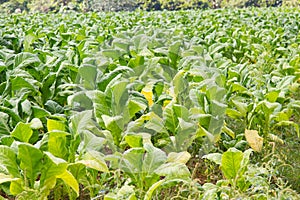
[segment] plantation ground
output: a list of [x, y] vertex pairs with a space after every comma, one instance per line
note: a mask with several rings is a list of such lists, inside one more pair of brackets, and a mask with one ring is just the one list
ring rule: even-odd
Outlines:
[[67, 13], [0, 16], [0, 194], [6, 199], [172, 199], [299, 199], [300, 185], [299, 129], [300, 115], [299, 71], [300, 61], [300, 10], [295, 8], [248, 9], [162, 12], [100, 13]]

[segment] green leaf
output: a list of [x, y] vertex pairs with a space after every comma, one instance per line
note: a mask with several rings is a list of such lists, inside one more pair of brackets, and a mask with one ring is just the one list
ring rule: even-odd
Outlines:
[[222, 154], [218, 153], [212, 153], [208, 154], [202, 157], [202, 158], [207, 159], [219, 165], [221, 165], [222, 158]]
[[121, 139], [121, 135], [123, 128], [123, 118], [122, 116], [118, 116], [112, 117], [106, 115], [102, 115], [102, 118], [104, 122], [105, 126], [111, 133], [114, 139], [115, 144], [118, 145], [120, 143]]
[[127, 144], [131, 147], [142, 147], [143, 145], [143, 139], [141, 135], [135, 135], [129, 134], [131, 135], [126, 135], [124, 138]]
[[182, 94], [180, 93], [183, 93], [187, 91], [188, 91], [188, 83], [186, 79], [184, 78], [185, 74], [185, 71], [184, 70], [180, 70], [176, 75], [173, 80], [174, 90], [174, 92], [177, 98], [179, 98]]
[[10, 130], [8, 126], [7, 119], [5, 119], [5, 115], [2, 115], [1, 111], [0, 113], [0, 136], [4, 135], [8, 135], [10, 134]]
[[14, 68], [20, 68], [27, 67], [29, 65], [33, 65], [37, 63], [40, 63], [41, 62], [38, 57], [34, 54], [26, 52], [21, 52], [23, 53], [19, 53], [15, 58], [14, 63]]
[[172, 179], [176, 178], [189, 179], [190, 177], [190, 173], [186, 165], [182, 163], [178, 163], [172, 162], [171, 163], [167, 163], [162, 165], [154, 171], [157, 174], [161, 176], [166, 176], [167, 179]]
[[87, 178], [86, 173], [87, 173], [86, 168], [86, 166], [80, 163], [72, 163], [68, 165], [68, 171], [71, 172], [75, 179], [80, 182], [80, 183], [84, 185], [84, 181], [88, 181], [85, 179]]
[[37, 39], [38, 39], [36, 35], [31, 32], [32, 33], [27, 34], [24, 39], [24, 51], [30, 51], [31, 49], [31, 47], [30, 47], [33, 42]]
[[147, 191], [145, 195], [144, 200], [151, 200], [152, 198], [153, 192], [163, 184], [166, 180], [164, 179], [162, 180], [161, 180], [152, 185]]
[[146, 119], [147, 120], [148, 120], [144, 126], [146, 127], [144, 128], [150, 129], [156, 132], [157, 133], [161, 133], [159, 134], [166, 133], [167, 133], [167, 131], [164, 125], [164, 122], [162, 118], [161, 118], [153, 112], [151, 112], [144, 115], [143, 115]]
[[81, 160], [77, 161], [77, 163], [80, 163], [90, 168], [103, 172], [109, 172], [109, 170], [104, 160], [104, 156], [99, 153], [100, 152], [94, 151], [88, 151], [83, 157]]
[[32, 129], [31, 129], [29, 124], [24, 124], [26, 123], [19, 122], [15, 128], [11, 133], [11, 136], [19, 140], [19, 141], [28, 143], [33, 133]]
[[102, 138], [104, 137], [99, 137], [94, 134], [90, 131], [86, 130], [87, 131], [82, 131], [81, 136], [81, 140], [82, 142], [80, 148], [82, 148], [82, 151], [90, 150], [94, 150], [98, 151], [103, 148], [104, 144], [106, 143], [106, 139]]
[[35, 90], [35, 88], [32, 83], [31, 83], [23, 78], [18, 76], [19, 77], [16, 77], [11, 80], [11, 84], [12, 90], [16, 91], [19, 90], [24, 89], [22, 88], [27, 88], [31, 90]]
[[51, 115], [51, 113], [44, 109], [37, 106], [32, 106], [31, 109], [32, 107], [33, 117], [41, 119], [41, 118], [46, 117]]
[[142, 171], [143, 169], [143, 172], [149, 175], [150, 175], [161, 165], [167, 160], [167, 157], [165, 153], [161, 150], [155, 147], [151, 144], [146, 143], [145, 145], [144, 143], [144, 148], [146, 151], [146, 153], [144, 157]]
[[84, 87], [87, 89], [95, 89], [96, 85], [94, 84], [96, 83], [97, 71], [96, 67], [91, 65], [84, 65], [79, 68], [78, 72], [84, 81]]
[[121, 187], [117, 194], [118, 199], [124, 199], [126, 198], [128, 200], [137, 200], [136, 196], [135, 198], [135, 193], [134, 186], [125, 185]]
[[136, 113], [140, 111], [144, 111], [147, 107], [147, 105], [142, 102], [134, 100], [130, 100], [128, 104], [129, 116], [130, 118], [134, 117]]
[[48, 100], [45, 104], [45, 108], [53, 114], [58, 114], [63, 112], [64, 110], [62, 106], [60, 106], [57, 102], [50, 100]]
[[171, 133], [175, 133], [175, 131], [178, 125], [178, 121], [179, 122], [177, 117], [173, 109], [173, 104], [171, 103], [169, 103], [166, 107], [163, 113], [163, 114], [165, 121], [165, 126]]
[[0, 145], [0, 164], [4, 166], [11, 175], [16, 178], [20, 177], [20, 174], [17, 162], [17, 158], [16, 154], [10, 147], [2, 145]]
[[243, 158], [241, 162], [241, 165], [240, 176], [244, 174], [247, 169], [248, 166], [250, 161], [250, 156], [253, 151], [252, 149], [249, 149], [244, 152], [243, 153]]
[[229, 148], [224, 154], [223, 152], [221, 163], [221, 168], [224, 175], [227, 179], [235, 179], [238, 175], [239, 171], [241, 168], [241, 163], [244, 157], [242, 152], [234, 148]]
[[41, 169], [40, 184], [41, 192], [45, 195], [47, 196], [52, 188], [55, 186], [56, 182], [56, 178], [57, 176], [62, 174], [65, 173], [65, 172], [67, 168], [67, 162], [62, 159], [58, 158], [54, 156], [50, 153], [48, 152], [44, 152], [45, 156], [44, 157], [44, 164], [42, 170]]
[[71, 134], [61, 131], [51, 131], [50, 133], [49, 131], [48, 146], [48, 151], [55, 156], [63, 159], [67, 160], [68, 156], [68, 149], [69, 147], [67, 141], [67, 137]]
[[111, 107], [114, 111], [113, 113], [118, 115], [122, 113], [126, 104], [126, 103], [128, 99], [128, 91], [126, 88], [128, 85], [128, 81], [118, 81], [111, 86], [112, 98], [112, 105], [115, 105]]
[[108, 57], [114, 59], [119, 59], [121, 56], [122, 55], [120, 51], [119, 50], [107, 49], [105, 50], [103, 50], [102, 53], [105, 57]]
[[22, 144], [19, 144], [18, 147], [18, 157], [20, 160], [20, 168], [23, 170], [24, 174], [29, 180], [31, 184], [31, 187], [33, 187], [35, 181], [38, 176], [43, 165], [42, 162], [43, 155], [41, 151], [33, 146], [29, 144], [24, 144], [26, 143]]
[[135, 181], [137, 181], [141, 179], [140, 175], [142, 172], [143, 165], [144, 149], [142, 148], [132, 148], [124, 152], [122, 158], [120, 162], [120, 169], [131, 177]]

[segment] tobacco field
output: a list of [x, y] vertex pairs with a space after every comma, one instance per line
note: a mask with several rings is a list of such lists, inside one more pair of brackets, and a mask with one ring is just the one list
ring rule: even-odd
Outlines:
[[300, 199], [300, 17], [300, 8], [249, 8], [187, 11], [79, 13], [74, 12], [0, 15], [0, 199], [40, 200], [49, 199], [137, 200], [204, 199], [210, 200], [243, 199], [264, 200], [275, 199]]

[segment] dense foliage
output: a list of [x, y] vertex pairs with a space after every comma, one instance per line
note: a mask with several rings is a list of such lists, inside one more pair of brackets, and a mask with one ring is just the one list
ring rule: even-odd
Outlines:
[[52, 11], [57, 12], [62, 10], [66, 10], [89, 11], [132, 11], [137, 9], [148, 10], [175, 10], [198, 9], [214, 8], [243, 7], [269, 7], [292, 6], [300, 6], [300, 0], [187, 0], [132, 0], [63, 0], [0, 0], [0, 10], [8, 12], [15, 12], [26, 11], [37, 12], [35, 11], [43, 12], [47, 12]]
[[299, 174], [300, 69], [299, 9], [256, 9], [161, 12], [76, 13], [0, 15], [0, 186], [2, 198], [35, 199], [172, 199], [299, 199]]

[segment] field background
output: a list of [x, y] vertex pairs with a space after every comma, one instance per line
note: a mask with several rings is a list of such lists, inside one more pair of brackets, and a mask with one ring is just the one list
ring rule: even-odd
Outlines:
[[103, 199], [107, 200], [164, 199], [255, 199], [259, 200], [300, 199], [300, 131], [300, 16], [299, 1], [95, 1], [14, 1], [1, 1], [0, 14], [0, 199], [56, 199]]

